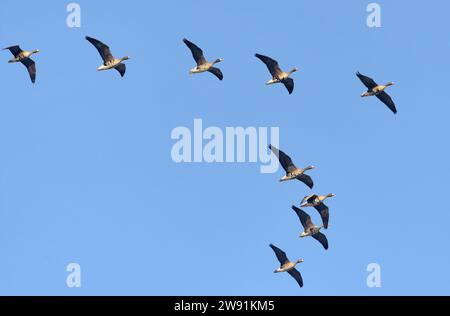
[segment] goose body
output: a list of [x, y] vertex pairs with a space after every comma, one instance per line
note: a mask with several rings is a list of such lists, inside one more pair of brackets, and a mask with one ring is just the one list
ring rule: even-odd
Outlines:
[[284, 182], [294, 180], [298, 180], [302, 182], [310, 188], [312, 189], [314, 187], [314, 183], [311, 177], [305, 174], [306, 171], [311, 170], [315, 168], [314, 166], [309, 166], [303, 169], [296, 167], [291, 158], [285, 153], [274, 146], [269, 144], [269, 149], [277, 156], [282, 166], [286, 173], [286, 175], [281, 178], [279, 182]]
[[390, 82], [384, 85], [379, 85], [371, 78], [361, 74], [358, 71], [357, 76], [361, 81], [367, 88], [368, 90], [360, 95], [362, 97], [366, 97], [375, 96], [382, 102], [396, 115], [397, 111], [395, 104], [392, 99], [385, 91], [389, 87], [394, 85], [394, 83]]
[[288, 72], [282, 71], [277, 61], [269, 57], [259, 54], [254, 55], [259, 59], [265, 64], [272, 76], [272, 79], [265, 84], [270, 85], [280, 83], [284, 84], [289, 93], [292, 94], [294, 89], [294, 80], [290, 77], [293, 73], [299, 70], [295, 68]]
[[323, 226], [317, 226], [312, 222], [311, 218], [307, 213], [300, 209], [292, 205], [292, 209], [295, 211], [299, 218], [304, 229], [304, 231], [300, 234], [300, 238], [312, 237], [316, 240], [321, 243], [325, 250], [328, 250], [328, 246], [329, 248], [327, 237], [320, 231], [325, 227]]
[[301, 207], [315, 207], [321, 204], [326, 200], [330, 198], [335, 196], [335, 194], [330, 193], [330, 194], [322, 196], [320, 196], [316, 194], [314, 194], [304, 197], [301, 203]]
[[271, 244], [270, 246], [274, 252], [277, 258], [280, 263], [280, 267], [275, 270], [274, 273], [282, 273], [286, 272], [288, 273], [296, 280], [300, 287], [303, 287], [303, 281], [302, 277], [300, 273], [296, 268], [297, 265], [304, 262], [304, 260], [300, 259], [294, 262], [291, 262], [287, 257], [286, 253], [279, 248]]
[[27, 69], [32, 83], [35, 83], [36, 77], [36, 66], [34, 61], [30, 58], [31, 56], [40, 52], [39, 50], [27, 51], [22, 50], [19, 45], [15, 45], [15, 46], [8, 47], [3, 50], [8, 50], [13, 54], [14, 58], [8, 61], [8, 63], [22, 63]]
[[103, 71], [112, 69], [116, 69], [123, 78], [126, 72], [126, 67], [123, 62], [131, 58], [128, 56], [118, 59], [113, 56], [110, 49], [107, 45], [100, 41], [96, 39], [87, 36], [86, 38], [98, 51], [100, 55], [103, 60], [103, 64], [96, 69], [99, 71]]
[[183, 39], [183, 41], [190, 50], [193, 57], [197, 64], [197, 66], [193, 68], [188, 72], [191, 74], [196, 74], [205, 72], [209, 72], [216, 76], [219, 80], [223, 80], [223, 76], [222, 72], [219, 68], [213, 67], [218, 63], [223, 61], [222, 57], [212, 62], [208, 62], [204, 56], [203, 51], [198, 46], [186, 39]]
[[319, 213], [323, 222], [324, 228], [328, 230], [329, 216], [329, 208], [323, 202], [327, 199], [335, 196], [335, 194], [329, 194], [325, 196], [321, 196], [314, 194], [312, 195], [307, 196], [302, 200], [301, 205], [301, 207], [314, 207]]

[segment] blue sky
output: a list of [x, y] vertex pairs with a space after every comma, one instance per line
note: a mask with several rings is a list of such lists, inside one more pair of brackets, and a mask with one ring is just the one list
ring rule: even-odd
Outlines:
[[[368, 28], [366, 6], [371, 1], [287, 1], [280, 5], [270, 1], [247, 1], [238, 4], [230, 1], [166, 1], [157, 3], [140, 1], [78, 1], [82, 9], [82, 28], [73, 30], [66, 26], [66, 1], [32, 2], [17, 9], [15, 1], [3, 0], [0, 15], [1, 47], [19, 44], [25, 49], [41, 49], [35, 57], [38, 69], [37, 85], [32, 85], [22, 65], [8, 65], [9, 51], [1, 52], [2, 101], [0, 107], [0, 295], [430, 295], [450, 294], [450, 279], [448, 182], [449, 169], [447, 89], [450, 51], [448, 12], [450, 4], [442, 0], [418, 4], [407, 1], [378, 1], [382, 8], [382, 28]], [[300, 224], [290, 207], [312, 192], [300, 183], [278, 183], [282, 173], [260, 174], [258, 164], [175, 164], [171, 158], [171, 131], [178, 126], [192, 127], [195, 118], [202, 118], [204, 126], [280, 127], [280, 145], [301, 167], [312, 163], [318, 168], [310, 173], [317, 183], [314, 192], [338, 194], [330, 203], [329, 251], [324, 251], [313, 239], [299, 240]], [[263, 85], [270, 77], [264, 65], [252, 55], [257, 52], [277, 58], [283, 68], [299, 67], [294, 94], [289, 96], [283, 87]], [[195, 65], [189, 52], [181, 40], [185, 36], [203, 48], [208, 58], [222, 57], [223, 83], [208, 74], [189, 76], [187, 71]], [[360, 99], [364, 88], [355, 76], [357, 70], [381, 82], [396, 81], [390, 92], [399, 110], [397, 117], [375, 99]], [[94, 48], [84, 38], [87, 34], [107, 42], [118, 57], [129, 55], [127, 74], [122, 80], [116, 72], [95, 72], [101, 61]], [[273, 243], [286, 251], [291, 259], [304, 258], [300, 268], [306, 286], [301, 290], [289, 276], [272, 274], [278, 263], [268, 244]], [[72, 290], [66, 286], [66, 266], [74, 261], [82, 266], [82, 288]], [[367, 265], [374, 262], [382, 266], [382, 288], [373, 289], [366, 287]], [[307, 210], [319, 222], [316, 210]]]

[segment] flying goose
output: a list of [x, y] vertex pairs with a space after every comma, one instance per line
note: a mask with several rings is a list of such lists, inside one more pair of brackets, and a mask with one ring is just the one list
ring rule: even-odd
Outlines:
[[301, 207], [313, 207], [319, 212], [323, 222], [325, 230], [326, 229], [328, 229], [329, 217], [329, 209], [323, 202], [327, 199], [335, 196], [335, 194], [329, 194], [325, 196], [320, 196], [316, 194], [312, 194], [312, 195], [307, 196], [303, 199], [301, 203]]
[[223, 80], [223, 75], [220, 69], [215, 67], [214, 68], [215, 64], [222, 62], [224, 60], [221, 58], [217, 59], [213, 62], [208, 62], [205, 58], [202, 50], [197, 46], [193, 43], [186, 39], [183, 39], [183, 41], [191, 51], [193, 57], [197, 64], [196, 68], [191, 69], [189, 73], [192, 74], [207, 72], [214, 74], [219, 80]]
[[303, 227], [304, 227], [304, 231], [300, 234], [300, 238], [311, 237], [312, 237], [321, 243], [325, 250], [328, 250], [328, 241], [325, 235], [320, 232], [320, 230], [325, 227], [323, 226], [317, 226], [312, 222], [311, 218], [307, 213], [300, 209], [292, 205], [292, 209], [295, 211], [299, 218]]
[[263, 62], [267, 67], [273, 78], [266, 83], [268, 85], [279, 83], [283, 83], [287, 89], [290, 95], [293, 93], [294, 87], [294, 80], [290, 77], [293, 73], [298, 71], [298, 69], [294, 68], [289, 72], [285, 72], [281, 70], [277, 61], [269, 57], [258, 54], [254, 55]]
[[290, 157], [282, 151], [275, 147], [269, 144], [269, 149], [277, 156], [283, 168], [286, 172], [286, 175], [281, 178], [280, 182], [290, 181], [296, 179], [304, 183], [311, 189], [315, 186], [314, 185], [312, 178], [308, 175], [305, 174], [306, 171], [311, 170], [315, 168], [314, 166], [309, 166], [303, 169], [297, 168]]
[[24, 51], [19, 47], [21, 46], [15, 45], [17, 46], [13, 46], [2, 49], [5, 50], [9, 50], [14, 56], [15, 57], [7, 62], [10, 63], [16, 63], [21, 62], [27, 69], [32, 82], [34, 85], [36, 78], [36, 66], [34, 61], [30, 58], [31, 56], [40, 52], [39, 50], [28, 51]]
[[105, 70], [116, 69], [120, 74], [122, 78], [125, 74], [126, 70], [126, 65], [122, 62], [130, 59], [129, 55], [120, 59], [115, 58], [111, 53], [110, 48], [99, 40], [86, 36], [86, 40], [88, 40], [98, 51], [104, 62], [101, 66], [96, 69], [99, 71], [103, 71]]
[[384, 90], [388, 87], [394, 85], [394, 83], [390, 82], [385, 85], [378, 85], [373, 79], [363, 75], [357, 72], [357, 76], [368, 89], [368, 90], [360, 96], [363, 97], [375, 96], [382, 102], [395, 114], [397, 113], [396, 107], [392, 99]]
[[304, 260], [300, 259], [295, 262], [291, 262], [287, 257], [286, 253], [272, 244], [270, 244], [270, 246], [275, 253], [275, 254], [277, 258], [280, 263], [280, 268], [276, 269], [273, 273], [280, 273], [287, 272], [296, 280], [300, 287], [303, 287], [303, 281], [302, 277], [300, 273], [296, 268], [297, 265], [304, 262]]

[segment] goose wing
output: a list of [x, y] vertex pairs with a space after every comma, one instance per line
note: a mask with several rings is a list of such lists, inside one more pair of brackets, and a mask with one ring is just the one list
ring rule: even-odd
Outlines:
[[314, 183], [312, 179], [309, 175], [303, 174], [299, 176], [298, 175], [297, 179], [305, 184], [311, 189], [313, 189], [314, 185]]
[[269, 57], [263, 55], [257, 54], [255, 54], [255, 58], [256, 57], [262, 61], [267, 67], [269, 71], [273, 77], [278, 79], [282, 73], [282, 70], [281, 70], [277, 61]]
[[23, 52], [23, 51], [20, 47], [19, 45], [14, 45], [16, 46], [11, 46], [3, 49], [5, 50], [9, 50], [14, 56], [15, 57], [17, 57], [19, 54]]
[[207, 71], [215, 75], [219, 80], [223, 80], [223, 76], [222, 72], [219, 68], [213, 67], [212, 67]]
[[313, 203], [317, 198], [318, 197], [317, 194], [314, 194], [304, 197], [301, 203], [302, 204], [306, 202], [307, 203]]
[[378, 86], [378, 84], [371, 78], [361, 74], [358, 71], [356, 75], [358, 76], [358, 77], [366, 87], [370, 90]]
[[315, 239], [321, 243], [325, 250], [328, 250], [329, 246], [328, 247], [328, 242], [327, 237], [323, 234], [319, 232], [319, 233], [316, 234], [312, 236]]
[[270, 246], [274, 252], [277, 258], [281, 265], [281, 266], [290, 261], [289, 260], [287, 257], [286, 253], [277, 247], [272, 244], [270, 244]]
[[291, 78], [286, 78], [288, 79], [284, 79], [282, 82], [286, 88], [288, 90], [289, 94], [292, 94], [294, 89], [294, 80]]
[[98, 51], [102, 58], [105, 63], [114, 59], [113, 55], [111, 53], [110, 49], [107, 45], [96, 39], [86, 36], [86, 40], [88, 40]]
[[188, 47], [191, 51], [192, 55], [198, 66], [203, 64], [207, 63], [207, 61], [204, 56], [203, 53], [202, 48], [201, 50], [198, 46], [186, 39], [183, 39], [183, 41]]
[[32, 59], [28, 58], [26, 58], [21, 61], [21, 62], [27, 69], [32, 83], [35, 83], [36, 77], [36, 67], [35, 63]]
[[311, 220], [311, 218], [307, 213], [300, 209], [295, 206], [292, 206], [292, 209], [295, 211], [299, 218], [301, 222], [301, 223], [305, 230], [312, 226], [313, 226], [313, 224]]
[[383, 91], [375, 96], [382, 102], [395, 114], [397, 113], [397, 110], [395, 104], [392, 99], [387, 93]]
[[328, 229], [329, 215], [329, 208], [323, 203], [318, 204], [320, 205], [315, 206], [315, 208], [320, 214], [325, 229]]
[[126, 72], [126, 65], [122, 63], [121, 63], [114, 68], [120, 73], [121, 77], [125, 77], [124, 76]]
[[297, 168], [290, 157], [285, 153], [274, 146], [270, 145], [269, 144], [269, 148], [277, 157], [284, 170], [288, 173], [296, 170]]
[[303, 287], [303, 280], [301, 274], [298, 270], [294, 268], [294, 269], [288, 271], [289, 274], [296, 280], [300, 287]]

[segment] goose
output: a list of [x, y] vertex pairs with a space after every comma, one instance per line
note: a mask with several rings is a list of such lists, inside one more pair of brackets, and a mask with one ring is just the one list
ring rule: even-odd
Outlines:
[[258, 54], [254, 55], [263, 62], [267, 67], [273, 78], [266, 83], [268, 85], [279, 83], [283, 83], [290, 94], [292, 94], [294, 87], [294, 80], [290, 77], [293, 73], [298, 71], [298, 69], [294, 68], [289, 72], [285, 72], [281, 70], [277, 61], [269, 57]]
[[317, 226], [312, 222], [311, 218], [307, 213], [300, 209], [295, 206], [292, 206], [292, 209], [295, 211], [299, 218], [303, 227], [304, 227], [304, 231], [300, 234], [300, 238], [311, 237], [315, 239], [321, 243], [325, 250], [328, 250], [328, 241], [326, 236], [320, 232], [323, 227], [324, 229], [324, 226]]
[[31, 80], [34, 85], [36, 78], [36, 66], [34, 61], [30, 58], [31, 56], [40, 52], [39, 50], [27, 51], [23, 51], [18, 44], [14, 46], [9, 47], [2, 49], [5, 50], [9, 50], [14, 56], [15, 57], [7, 62], [10, 63], [16, 63], [21, 62], [27, 69]]
[[368, 90], [360, 96], [363, 97], [375, 96], [382, 102], [395, 114], [397, 114], [397, 110], [395, 104], [392, 99], [385, 91], [385, 89], [395, 84], [392, 82], [390, 82], [385, 85], [378, 85], [373, 79], [363, 75], [357, 72], [357, 76], [368, 89]]
[[320, 196], [316, 194], [314, 194], [307, 196], [303, 199], [301, 203], [301, 207], [313, 207], [319, 212], [323, 222], [325, 230], [326, 229], [328, 229], [329, 217], [329, 209], [323, 202], [327, 199], [335, 196], [336, 195], [331, 193], [329, 194], [324, 196]]
[[104, 62], [101, 66], [97, 68], [98, 71], [102, 71], [106, 70], [115, 69], [120, 73], [121, 77], [124, 77], [126, 70], [126, 65], [122, 62], [130, 59], [130, 57], [128, 56], [118, 59], [112, 55], [109, 47], [100, 41], [91, 37], [86, 36], [86, 40], [88, 40], [98, 51]]
[[296, 268], [297, 265], [304, 262], [304, 260], [300, 259], [294, 262], [291, 262], [287, 257], [286, 253], [277, 247], [272, 244], [270, 244], [270, 246], [274, 252], [277, 258], [280, 263], [280, 268], [276, 269], [273, 273], [282, 273], [286, 272], [290, 274], [297, 282], [300, 287], [303, 287], [303, 281], [302, 277], [300, 273]]
[[213, 62], [208, 62], [205, 58], [202, 50], [196, 45], [185, 38], [184, 37], [183, 41], [191, 51], [193, 57], [197, 64], [197, 66], [189, 71], [190, 74], [196, 74], [198, 73], [209, 72], [216, 76], [219, 80], [223, 80], [223, 76], [222, 72], [219, 68], [213, 67], [218, 63], [223, 62], [222, 58], [217, 59]]
[[311, 189], [313, 189], [314, 185], [312, 178], [308, 175], [305, 174], [306, 171], [311, 170], [315, 168], [314, 166], [309, 166], [303, 169], [297, 168], [290, 157], [282, 151], [272, 145], [269, 145], [269, 149], [277, 156], [283, 168], [286, 172], [286, 175], [281, 178], [280, 181], [281, 182], [289, 181], [297, 179], [305, 184]]

